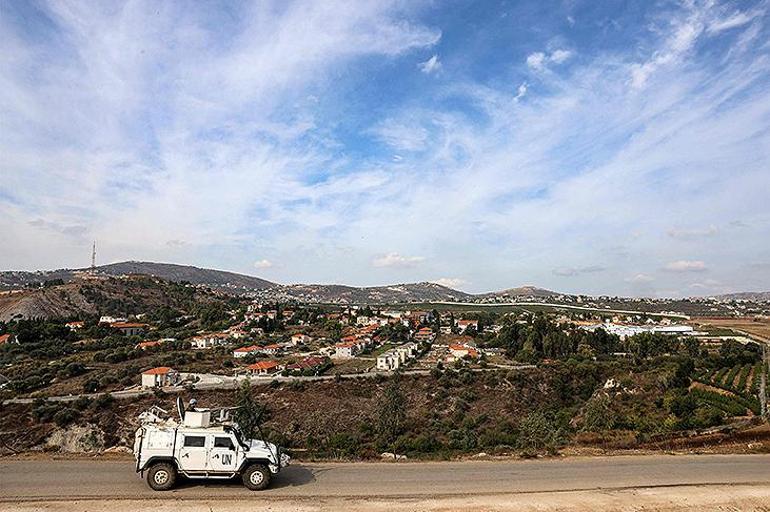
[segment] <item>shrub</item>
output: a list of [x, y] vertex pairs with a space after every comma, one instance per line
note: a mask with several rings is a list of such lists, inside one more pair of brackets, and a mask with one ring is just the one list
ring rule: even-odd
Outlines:
[[540, 452], [545, 452], [551, 454], [555, 454], [560, 446], [563, 442], [563, 434], [556, 424], [542, 413], [537, 411], [529, 414], [521, 421], [518, 427], [518, 439], [517, 445], [524, 456], [533, 456]]
[[54, 422], [60, 427], [64, 427], [71, 423], [79, 417], [80, 413], [75, 409], [69, 407], [65, 407], [57, 412], [53, 417]]

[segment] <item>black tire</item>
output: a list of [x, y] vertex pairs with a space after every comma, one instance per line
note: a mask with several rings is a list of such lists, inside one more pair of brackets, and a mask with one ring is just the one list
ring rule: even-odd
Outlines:
[[242, 478], [244, 486], [253, 491], [262, 490], [269, 486], [271, 479], [271, 472], [266, 466], [259, 464], [253, 464], [246, 468], [242, 473]]
[[166, 462], [161, 462], [151, 465], [147, 472], [147, 482], [150, 488], [156, 491], [164, 491], [169, 490], [174, 486], [177, 475], [177, 471], [173, 464]]

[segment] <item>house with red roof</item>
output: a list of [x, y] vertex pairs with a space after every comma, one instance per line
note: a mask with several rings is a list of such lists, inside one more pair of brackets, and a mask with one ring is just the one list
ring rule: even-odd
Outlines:
[[255, 345], [250, 346], [237, 348], [233, 352], [233, 358], [242, 358], [250, 354], [255, 354], [261, 351], [262, 347]]
[[260, 361], [247, 367], [248, 371], [253, 375], [268, 375], [276, 373], [280, 370], [280, 364], [276, 361]]
[[137, 335], [142, 335], [149, 327], [149, 325], [144, 323], [130, 322], [115, 322], [109, 325], [111, 327], [119, 330], [128, 336]]
[[156, 367], [143, 372], [141, 377], [142, 387], [148, 388], [172, 386], [178, 384], [180, 380], [180, 376], [179, 372], [169, 367]]

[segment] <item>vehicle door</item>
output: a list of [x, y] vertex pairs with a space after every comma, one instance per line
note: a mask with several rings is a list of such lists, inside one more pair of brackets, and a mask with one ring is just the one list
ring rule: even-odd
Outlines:
[[207, 436], [203, 434], [183, 434], [182, 445], [180, 449], [179, 463], [182, 470], [189, 471], [203, 471], [207, 469], [207, 449], [206, 440]]
[[214, 435], [208, 461], [210, 471], [227, 472], [235, 472], [237, 465], [237, 447], [230, 436], [226, 435]]

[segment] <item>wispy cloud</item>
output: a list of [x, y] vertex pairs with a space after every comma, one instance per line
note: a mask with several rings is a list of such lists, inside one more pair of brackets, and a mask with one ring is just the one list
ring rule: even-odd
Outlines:
[[274, 263], [272, 261], [265, 259], [261, 259], [263, 260], [259, 260], [254, 263], [254, 268], [261, 269], [268, 269], [274, 267]]
[[699, 238], [715, 236], [718, 232], [717, 226], [712, 225], [705, 228], [686, 229], [676, 228], [669, 229], [667, 233], [670, 237], [678, 239], [687, 240], [697, 239]]
[[607, 269], [605, 267], [594, 265], [590, 266], [580, 267], [563, 267], [557, 268], [553, 270], [553, 274], [557, 276], [564, 277], [574, 277], [583, 274], [589, 274], [601, 272], [605, 271]]
[[457, 289], [467, 283], [465, 280], [460, 278], [448, 278], [440, 278], [432, 281], [432, 282], [449, 288]]
[[418, 64], [418, 68], [425, 74], [431, 74], [437, 72], [441, 67], [441, 63], [438, 56], [434, 54], [432, 57], [425, 61]]
[[674, 272], [703, 272], [708, 270], [706, 265], [703, 261], [697, 260], [678, 260], [667, 263], [663, 268], [665, 271]]
[[425, 260], [425, 258], [420, 256], [406, 256], [393, 252], [392, 252], [373, 259], [372, 264], [375, 267], [395, 267], [408, 268], [413, 267]]
[[526, 59], [526, 64], [532, 69], [538, 71], [542, 71], [550, 64], [562, 64], [572, 57], [573, 53], [571, 50], [563, 49], [557, 49], [550, 52], [534, 52], [528, 55]]
[[651, 276], [643, 273], [639, 273], [624, 279], [626, 282], [634, 284], [644, 284], [653, 282], [655, 279]]

